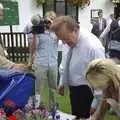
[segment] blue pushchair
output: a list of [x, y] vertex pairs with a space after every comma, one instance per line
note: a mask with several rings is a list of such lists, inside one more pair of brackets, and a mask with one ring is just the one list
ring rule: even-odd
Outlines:
[[[17, 72], [11, 73], [4, 71], [0, 71], [0, 107], [3, 108], [8, 115], [15, 111], [16, 109], [21, 108], [25, 108], [23, 107], [27, 104], [29, 97], [33, 95], [34, 83], [35, 78], [31, 73]], [[10, 104], [10, 100], [13, 104], [14, 102], [14, 107], [11, 109], [6, 109], [5, 103], [6, 103], [7, 100], [9, 102], [6, 104]]]

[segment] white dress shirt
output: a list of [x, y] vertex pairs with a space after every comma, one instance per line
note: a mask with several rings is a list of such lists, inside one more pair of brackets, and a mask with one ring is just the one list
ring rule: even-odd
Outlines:
[[94, 35], [88, 31], [84, 29], [80, 28], [80, 31], [79, 40], [77, 44], [74, 48], [70, 49], [72, 52], [72, 54], [70, 60], [68, 60], [69, 56], [67, 56], [67, 58], [65, 68], [64, 70], [63, 77], [60, 81], [60, 85], [64, 85], [77, 86], [86, 84], [89, 85], [88, 80], [87, 82], [85, 75], [86, 77], [86, 70], [89, 63], [91, 61], [97, 58], [105, 58], [105, 55], [104, 48], [101, 43], [99, 39]]

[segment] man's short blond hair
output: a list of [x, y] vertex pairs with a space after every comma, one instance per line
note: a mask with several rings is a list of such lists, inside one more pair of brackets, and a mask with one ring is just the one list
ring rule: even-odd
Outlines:
[[55, 32], [59, 32], [61, 27], [64, 25], [66, 26], [64, 27], [66, 27], [68, 31], [73, 31], [76, 24], [75, 20], [70, 16], [59, 16], [61, 17], [57, 17], [53, 22], [51, 26], [51, 30]]

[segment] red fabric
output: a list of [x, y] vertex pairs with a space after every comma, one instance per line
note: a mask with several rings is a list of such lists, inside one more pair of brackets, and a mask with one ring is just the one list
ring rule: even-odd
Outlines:
[[17, 120], [17, 119], [15, 115], [13, 115], [9, 117], [8, 120]]

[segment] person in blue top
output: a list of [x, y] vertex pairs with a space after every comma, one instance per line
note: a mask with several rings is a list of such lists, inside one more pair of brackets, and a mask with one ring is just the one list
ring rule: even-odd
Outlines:
[[[56, 102], [55, 95], [55, 91], [57, 87], [57, 70], [58, 72], [57, 63], [57, 54], [58, 44], [57, 37], [53, 33], [49, 31], [49, 28], [53, 19], [55, 19], [56, 15], [53, 11], [51, 11], [47, 13], [48, 21], [49, 19], [50, 23], [46, 25], [44, 33], [37, 34], [33, 34], [32, 52], [32, 60], [34, 65], [35, 73], [37, 80], [35, 82], [35, 96], [37, 101], [35, 106], [38, 107], [44, 106], [45, 98], [45, 92], [46, 84], [47, 82], [49, 97], [49, 109], [53, 109], [52, 108]], [[38, 17], [37, 15], [36, 18]]]

